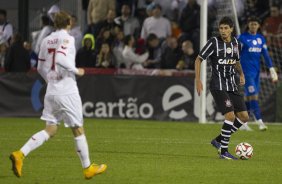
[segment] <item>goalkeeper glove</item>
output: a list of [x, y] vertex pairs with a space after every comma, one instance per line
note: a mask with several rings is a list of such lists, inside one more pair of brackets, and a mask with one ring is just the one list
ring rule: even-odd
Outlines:
[[278, 76], [276, 71], [274, 67], [270, 67], [272, 68], [269, 68], [270, 74], [271, 77], [273, 82], [279, 81], [278, 80]]

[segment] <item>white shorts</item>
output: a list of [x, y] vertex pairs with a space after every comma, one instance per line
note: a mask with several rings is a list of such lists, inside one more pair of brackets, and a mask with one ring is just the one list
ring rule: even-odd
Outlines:
[[70, 95], [51, 95], [45, 96], [44, 101], [44, 107], [41, 119], [46, 121], [48, 125], [49, 124], [57, 124], [58, 124], [58, 126], [63, 119], [65, 127], [82, 127], [83, 125], [82, 104], [79, 94], [72, 94]]

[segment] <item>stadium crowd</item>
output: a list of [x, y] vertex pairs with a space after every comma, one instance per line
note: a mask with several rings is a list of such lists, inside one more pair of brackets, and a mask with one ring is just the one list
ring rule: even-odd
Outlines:
[[[77, 67], [111, 68], [130, 68], [134, 69], [153, 68], [161, 69], [194, 70], [194, 61], [200, 49], [199, 43], [200, 37], [200, 6], [196, 0], [83, 0], [82, 2], [87, 14], [87, 24], [84, 32], [78, 25], [77, 17], [73, 14], [70, 24], [69, 34], [75, 38], [77, 52], [76, 57], [76, 63]], [[9, 72], [26, 72], [37, 65], [37, 57], [42, 40], [54, 30], [53, 25], [53, 15], [60, 10], [59, 6], [54, 5], [41, 18], [42, 29], [32, 33], [32, 38], [31, 42], [23, 40], [21, 33], [13, 33], [13, 26], [7, 21], [7, 12], [3, 9], [0, 10], [0, 67]], [[258, 16], [263, 22], [262, 32], [268, 39], [269, 43], [274, 45], [269, 35], [282, 35], [282, 27], [281, 0], [267, 0], [263, 1], [253, 0], [239, 0], [237, 9], [240, 23], [242, 27], [246, 25], [247, 17], [254, 15]], [[212, 28], [216, 18], [217, 10], [215, 0], [209, 0], [208, 32], [210, 37], [212, 34]]]

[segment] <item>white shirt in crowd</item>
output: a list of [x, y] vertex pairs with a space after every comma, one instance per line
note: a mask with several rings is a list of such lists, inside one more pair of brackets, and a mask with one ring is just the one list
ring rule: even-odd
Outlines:
[[2, 25], [0, 25], [0, 44], [5, 43], [12, 37], [13, 33], [13, 28], [11, 24], [10, 23], [6, 23]]
[[67, 30], [57, 30], [45, 38], [42, 42], [40, 49], [38, 61], [38, 71], [48, 84], [47, 87], [46, 95], [67, 95], [71, 94], [78, 93], [78, 90], [76, 82], [75, 76], [78, 72], [78, 70], [75, 66], [75, 55], [76, 51], [75, 49], [74, 38], [68, 34]]
[[157, 18], [153, 16], [151, 17], [146, 18], [143, 24], [142, 30], [141, 33], [141, 38], [146, 39], [148, 35], [152, 33], [156, 34], [159, 38], [165, 38], [170, 36], [171, 34], [171, 25], [169, 21], [165, 18], [163, 17], [159, 17]]
[[124, 62], [126, 66], [126, 68], [137, 69], [142, 69], [144, 68], [142, 64], [147, 60], [149, 55], [148, 52], [145, 53], [141, 55], [136, 54], [131, 47], [125, 46], [123, 51], [122, 53], [124, 60]]

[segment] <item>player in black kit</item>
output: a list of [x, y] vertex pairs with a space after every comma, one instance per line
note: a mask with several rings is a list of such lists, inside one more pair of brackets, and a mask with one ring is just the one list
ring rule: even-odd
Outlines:
[[232, 36], [234, 25], [232, 20], [228, 17], [223, 17], [219, 23], [219, 30], [220, 36], [210, 38], [204, 47], [203, 47], [195, 61], [195, 74], [196, 86], [198, 95], [201, 95], [203, 85], [200, 78], [201, 66], [201, 62], [209, 57], [212, 68], [212, 76], [210, 84], [210, 90], [218, 108], [224, 115], [225, 119], [221, 130], [221, 134], [211, 141], [211, 143], [215, 148], [219, 150], [221, 160], [222, 159], [229, 159], [236, 160], [238, 159], [228, 152], [228, 146], [231, 135], [241, 127], [243, 123], [247, 122], [249, 118], [246, 108], [243, 95], [239, 93], [236, 77], [237, 71], [240, 76], [240, 80], [239, 85], [245, 85], [245, 80], [240, 61], [240, 51], [241, 47], [240, 44], [236, 38]]

